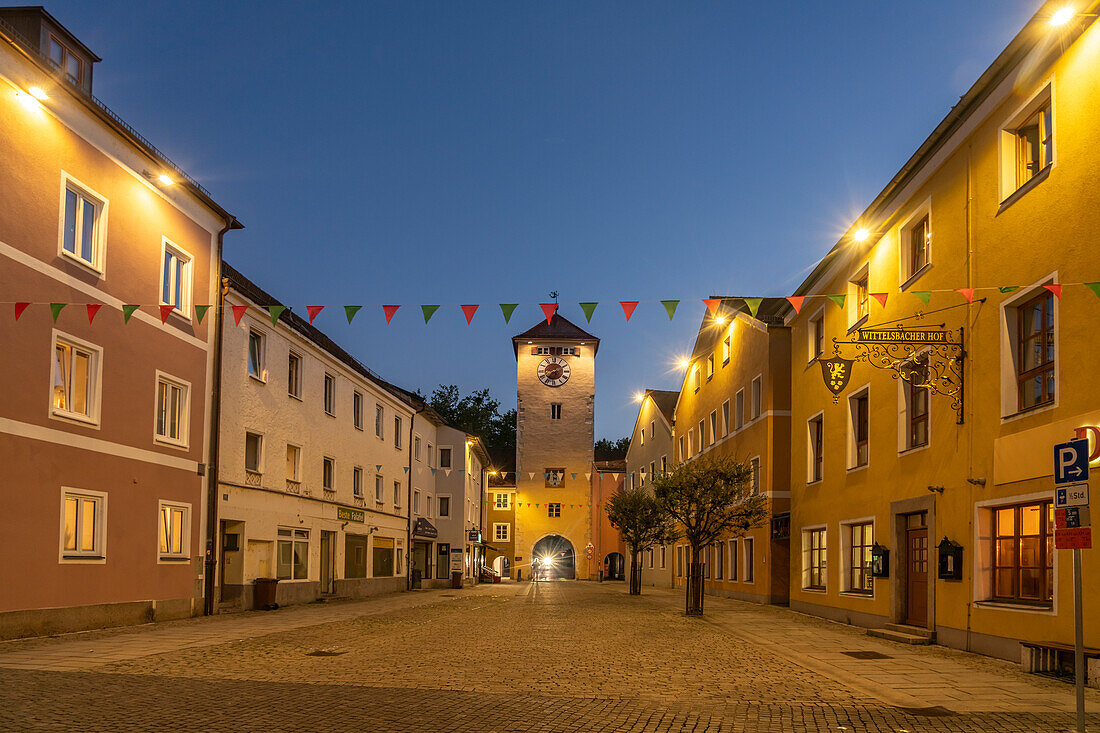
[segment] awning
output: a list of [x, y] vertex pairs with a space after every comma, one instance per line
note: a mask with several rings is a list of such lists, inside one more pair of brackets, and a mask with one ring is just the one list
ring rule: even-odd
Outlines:
[[438, 537], [438, 531], [426, 518], [418, 518], [414, 524], [413, 535], [415, 537], [419, 537], [434, 538]]

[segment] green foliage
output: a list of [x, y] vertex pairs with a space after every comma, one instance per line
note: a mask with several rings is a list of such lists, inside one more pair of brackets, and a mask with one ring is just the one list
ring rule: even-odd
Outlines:
[[616, 460], [625, 459], [630, 443], [630, 437], [624, 437], [614, 441], [606, 438], [602, 438], [596, 441], [594, 447], [594, 456], [595, 460]]
[[664, 511], [654, 496], [648, 489], [641, 487], [623, 487], [610, 496], [604, 503], [610, 524], [618, 531], [621, 539], [634, 552], [642, 552], [656, 545], [669, 544], [676, 539], [675, 526], [670, 516]]
[[488, 389], [477, 390], [463, 396], [456, 385], [439, 385], [426, 401], [448, 424], [480, 437], [490, 451], [514, 448], [515, 442], [516, 411], [513, 409], [501, 414], [499, 401], [491, 397]]

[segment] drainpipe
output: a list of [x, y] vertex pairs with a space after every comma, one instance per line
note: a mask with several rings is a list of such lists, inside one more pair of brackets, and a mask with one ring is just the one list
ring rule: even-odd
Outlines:
[[410, 419], [409, 435], [407, 445], [408, 454], [407, 489], [407, 515], [406, 580], [406, 590], [412, 590], [411, 582], [413, 542], [413, 511], [412, 502], [413, 438], [415, 417], [427, 408], [423, 407], [416, 410]]
[[223, 236], [230, 230], [243, 229], [243, 225], [234, 217], [230, 217], [217, 235], [216, 253], [218, 266], [217, 291], [217, 303], [214, 309], [214, 351], [211, 390], [209, 453], [207, 475], [207, 531], [204, 561], [204, 615], [212, 615], [215, 610], [215, 576], [218, 558], [217, 538], [218, 534], [218, 477], [219, 457], [222, 341], [224, 297], [228, 289], [227, 281], [222, 277]]

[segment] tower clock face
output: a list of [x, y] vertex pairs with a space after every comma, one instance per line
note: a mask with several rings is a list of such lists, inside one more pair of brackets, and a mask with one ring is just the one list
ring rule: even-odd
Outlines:
[[557, 387], [562, 385], [569, 379], [570, 373], [570, 366], [564, 359], [554, 356], [545, 358], [539, 365], [537, 371], [540, 381], [550, 387]]

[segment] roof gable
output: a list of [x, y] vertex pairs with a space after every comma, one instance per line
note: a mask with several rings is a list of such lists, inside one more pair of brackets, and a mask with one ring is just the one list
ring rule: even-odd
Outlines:
[[543, 320], [528, 330], [513, 337], [514, 350], [518, 357], [518, 349], [521, 341], [549, 340], [581, 340], [594, 342], [594, 353], [598, 351], [599, 339], [555, 312], [550, 321]]

